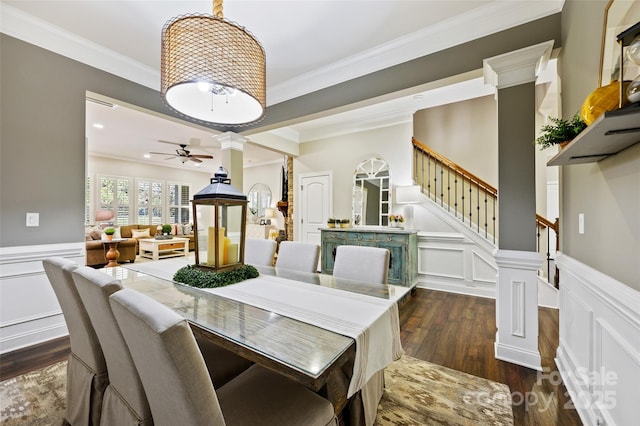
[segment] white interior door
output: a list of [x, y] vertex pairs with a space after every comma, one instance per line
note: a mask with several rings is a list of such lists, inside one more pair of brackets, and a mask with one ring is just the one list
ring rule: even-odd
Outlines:
[[319, 228], [326, 226], [326, 222], [332, 211], [332, 207], [331, 203], [332, 197], [331, 176], [330, 172], [319, 172], [315, 173], [300, 174], [300, 201], [300, 241], [321, 245], [321, 236]]

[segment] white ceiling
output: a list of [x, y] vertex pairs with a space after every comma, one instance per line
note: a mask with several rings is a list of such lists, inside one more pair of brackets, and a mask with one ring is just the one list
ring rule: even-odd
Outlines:
[[[267, 61], [267, 104], [271, 105], [479, 37], [561, 11], [563, 0], [304, 0], [275, 1], [225, 0], [224, 17], [247, 28], [264, 45]], [[188, 13], [211, 13], [211, 1], [134, 0], [76, 0], [64, 1], [0, 0], [1, 31], [8, 34], [155, 89], [159, 90], [160, 47], [162, 26], [169, 18]], [[145, 160], [142, 155], [150, 151], [173, 152], [172, 145], [157, 143], [158, 139], [199, 145], [192, 153], [217, 155], [218, 144], [213, 131], [174, 120], [170, 121], [123, 105], [113, 109], [87, 102], [87, 135], [90, 153], [101, 155], [117, 152], [119, 157], [185, 167], [178, 160], [167, 161], [160, 155]], [[492, 92], [482, 84], [481, 73], [472, 73], [457, 84], [441, 88], [416, 88], [415, 92], [397, 94], [343, 111], [270, 131], [270, 136], [275, 135], [297, 143], [374, 127], [408, 121], [415, 110]], [[245, 165], [282, 160], [282, 155], [249, 144], [245, 148]], [[250, 136], [250, 141], [268, 145], [259, 134]], [[100, 130], [91, 126], [98, 121], [105, 127]], [[205, 160], [205, 165], [219, 161]]]

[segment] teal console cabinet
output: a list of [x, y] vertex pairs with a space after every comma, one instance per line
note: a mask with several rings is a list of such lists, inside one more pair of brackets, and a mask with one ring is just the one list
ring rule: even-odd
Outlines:
[[417, 257], [418, 253], [417, 236], [417, 231], [391, 228], [371, 228], [364, 227], [360, 228], [321, 228], [321, 273], [332, 274], [335, 257], [336, 247], [342, 245], [371, 246], [385, 248], [390, 251], [390, 265], [388, 277], [388, 284], [400, 285], [413, 288], [417, 282]]

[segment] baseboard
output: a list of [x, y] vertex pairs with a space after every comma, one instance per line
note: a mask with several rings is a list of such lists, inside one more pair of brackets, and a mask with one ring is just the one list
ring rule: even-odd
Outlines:
[[494, 350], [496, 359], [497, 359], [519, 365], [539, 371], [542, 371], [541, 358], [538, 351], [528, 351], [523, 349], [500, 343], [496, 341], [494, 344]]

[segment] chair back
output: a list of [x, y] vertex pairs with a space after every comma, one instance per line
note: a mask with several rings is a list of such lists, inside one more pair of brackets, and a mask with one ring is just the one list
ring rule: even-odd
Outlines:
[[[72, 279], [72, 272], [79, 266], [76, 262], [60, 257], [52, 257], [43, 260], [43, 267], [60, 305], [69, 332], [71, 351], [68, 364], [67, 385], [67, 403], [66, 420], [71, 424], [85, 424], [98, 425], [100, 421], [103, 395], [108, 382], [106, 362], [97, 336], [84, 305]], [[88, 390], [84, 384], [88, 382], [93, 384]]]
[[103, 424], [118, 424], [126, 420], [133, 422], [144, 424], [151, 421], [151, 413], [142, 384], [129, 350], [114, 316], [109, 303], [109, 298], [112, 294], [122, 290], [121, 281], [90, 267], [80, 267], [71, 273], [79, 294], [86, 308], [103, 350], [108, 371], [110, 383], [106, 391], [103, 406]]
[[273, 266], [274, 258], [277, 244], [275, 240], [246, 238], [245, 243], [245, 251], [244, 264], [267, 266]]
[[125, 289], [111, 295], [110, 302], [113, 313], [121, 329], [139, 373], [149, 401], [155, 425], [159, 426], [166, 425], [225, 425], [218, 400], [203, 358], [192, 332], [186, 320], [168, 308], [145, 295], [130, 289]]
[[281, 241], [276, 262], [276, 268], [281, 268], [306, 272], [317, 272], [320, 252], [320, 246], [316, 244], [288, 241]]
[[340, 245], [336, 249], [336, 255], [333, 270], [333, 276], [378, 284], [387, 284], [390, 256], [389, 250], [384, 248], [363, 246]]

